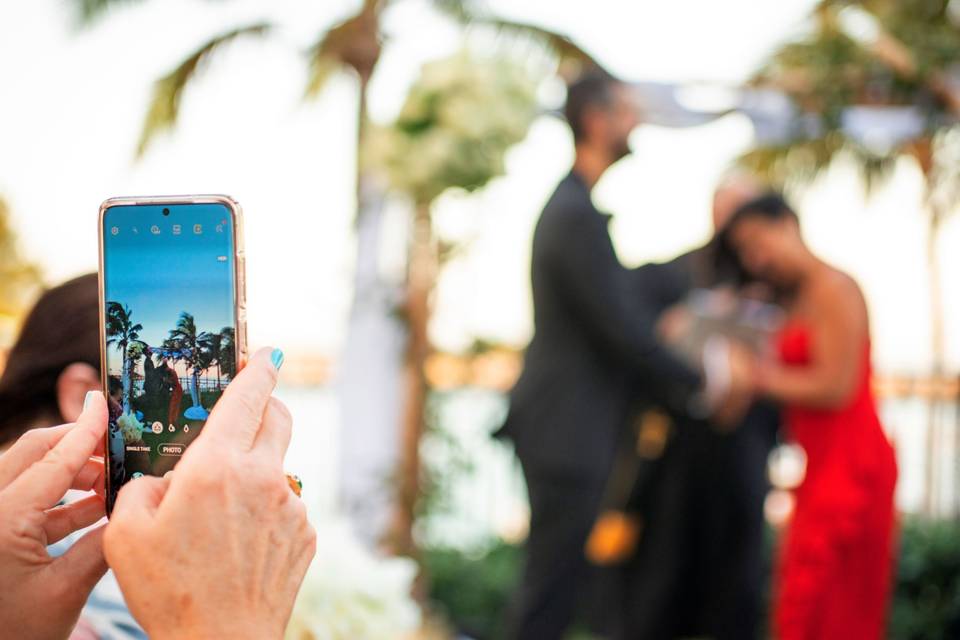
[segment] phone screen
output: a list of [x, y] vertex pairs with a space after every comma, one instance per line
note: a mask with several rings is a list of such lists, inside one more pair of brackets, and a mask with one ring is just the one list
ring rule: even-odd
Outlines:
[[121, 487], [128, 481], [142, 475], [160, 476], [172, 469], [190, 443], [202, 430], [211, 409], [237, 371], [237, 347], [234, 218], [225, 204], [185, 204], [115, 205], [104, 210], [102, 227], [103, 259], [105, 378], [109, 409], [107, 508], [109, 512]]

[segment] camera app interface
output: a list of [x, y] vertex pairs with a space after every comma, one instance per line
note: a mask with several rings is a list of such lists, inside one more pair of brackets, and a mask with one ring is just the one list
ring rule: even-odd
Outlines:
[[237, 371], [232, 218], [226, 206], [219, 204], [185, 204], [181, 205], [143, 205], [110, 207], [105, 213], [103, 226], [107, 388], [110, 417], [109, 425], [110, 489], [107, 500], [110, 507], [123, 483], [144, 474], [161, 475], [172, 469], [191, 441], [198, 435], [218, 397]]

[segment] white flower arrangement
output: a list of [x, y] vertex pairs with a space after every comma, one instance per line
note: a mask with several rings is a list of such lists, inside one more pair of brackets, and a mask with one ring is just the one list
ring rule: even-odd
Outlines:
[[418, 80], [411, 89], [395, 122], [374, 132], [365, 151], [366, 161], [385, 170], [393, 187], [408, 194], [418, 203], [429, 203], [448, 188], [457, 187], [470, 191], [480, 188], [493, 178], [504, 173], [504, 155], [509, 148], [523, 139], [537, 114], [536, 83], [525, 67], [505, 58], [479, 57], [463, 51], [450, 57], [425, 64]]
[[118, 426], [126, 444], [131, 444], [140, 441], [142, 437], [144, 425], [139, 421], [135, 415], [131, 414], [123, 414], [117, 421]]
[[286, 634], [286, 640], [397, 640], [411, 637], [420, 628], [420, 609], [410, 594], [417, 571], [417, 565], [410, 559], [377, 557], [360, 545], [345, 522], [334, 520], [318, 527], [317, 553], [302, 585]]

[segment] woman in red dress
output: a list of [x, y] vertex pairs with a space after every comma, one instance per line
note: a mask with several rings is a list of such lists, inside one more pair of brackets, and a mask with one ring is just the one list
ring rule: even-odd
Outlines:
[[796, 492], [795, 512], [782, 544], [777, 583], [774, 590], [774, 626], [780, 640], [875, 640], [884, 637], [894, 560], [895, 513], [893, 499], [897, 473], [894, 452], [881, 427], [871, 389], [871, 354], [866, 303], [855, 280], [817, 258], [804, 243], [796, 215], [779, 195], [767, 195], [741, 206], [724, 231], [724, 241], [750, 276], [768, 284], [783, 295], [788, 317], [778, 339], [779, 358], [758, 364], [757, 390], [783, 403], [787, 434], [806, 451], [806, 476]]

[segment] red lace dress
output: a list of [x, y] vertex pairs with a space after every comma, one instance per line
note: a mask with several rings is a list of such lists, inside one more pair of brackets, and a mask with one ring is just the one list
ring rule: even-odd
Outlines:
[[[894, 560], [893, 554], [895, 521], [893, 497], [897, 474], [894, 452], [880, 425], [871, 388], [870, 344], [863, 345], [861, 374], [854, 393], [843, 407], [826, 410], [786, 405], [784, 414], [789, 437], [804, 448], [807, 458], [806, 477], [796, 492], [796, 507], [781, 550], [779, 578], [775, 592], [775, 624], [779, 640], [877, 640], [884, 637]], [[782, 331], [779, 344], [782, 360], [789, 366], [804, 367], [810, 360], [810, 332], [805, 326], [794, 324]]]

